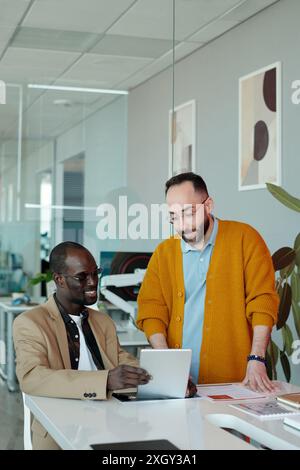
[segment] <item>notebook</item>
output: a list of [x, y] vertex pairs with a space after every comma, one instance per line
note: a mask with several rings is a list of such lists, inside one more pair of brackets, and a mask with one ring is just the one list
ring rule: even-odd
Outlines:
[[289, 406], [300, 409], [300, 393], [291, 393], [287, 394], [281, 395], [277, 397], [278, 402], [285, 404]]
[[294, 409], [289, 409], [281, 405], [275, 400], [266, 401], [257, 403], [246, 403], [234, 405], [229, 405], [232, 407], [241, 411], [249, 414], [260, 419], [276, 419], [291, 415], [296, 415], [297, 413], [300, 417], [300, 411], [292, 410]]

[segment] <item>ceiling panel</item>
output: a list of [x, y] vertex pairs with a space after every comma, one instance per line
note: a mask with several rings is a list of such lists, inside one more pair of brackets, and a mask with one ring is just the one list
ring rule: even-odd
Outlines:
[[[91, 33], [72, 31], [66, 31], [47, 29], [24, 27], [17, 28], [17, 32], [11, 45], [15, 47], [31, 48], [35, 48], [61, 51], [84, 52], [94, 45], [98, 41], [101, 39], [102, 35]], [[1, 29], [0, 31], [0, 41], [1, 39]]]
[[273, 4], [278, 2], [278, 0], [247, 0], [247, 1], [242, 4], [242, 5], [231, 12], [227, 15], [226, 14], [226, 18], [239, 21], [243, 21], [262, 10], [263, 9]]
[[0, 63], [0, 75], [4, 80], [17, 82], [36, 81], [41, 80], [45, 83], [49, 83], [50, 81], [55, 79], [70, 65], [81, 55], [76, 53], [57, 51], [50, 51], [34, 49], [29, 49], [9, 47], [5, 53]]
[[10, 27], [6, 26], [5, 27], [1, 25], [0, 26], [0, 58], [3, 52], [4, 52], [7, 45], [15, 30], [15, 27], [11, 26]]
[[[131, 89], [171, 66], [173, 61], [173, 55], [172, 50], [160, 58], [154, 61], [139, 72], [131, 77], [117, 84], [117, 88], [130, 90]], [[175, 61], [177, 61], [193, 52], [201, 46], [201, 43], [181, 42], [175, 49]]]
[[17, 26], [29, 5], [31, 0], [0, 0], [0, 26], [4, 25], [7, 26]]
[[[173, 13], [173, 4], [172, 0], [139, 0], [107, 33], [114, 34], [165, 39], [172, 39], [173, 35], [172, 21]], [[176, 0], [176, 40], [182, 40], [188, 37], [194, 33], [203, 25], [223, 14], [227, 11], [241, 2], [241, 0]]]
[[173, 41], [169, 40], [165, 40], [150, 38], [114, 35], [105, 35], [95, 47], [91, 49], [90, 53], [95, 53], [112, 55], [116, 55], [151, 58], [158, 58], [172, 48]]
[[128, 7], [133, 4], [135, 0], [42, 0], [36, 0], [23, 22], [23, 26], [52, 29], [98, 33], [104, 32]]
[[238, 21], [232, 20], [219, 19], [219, 20], [210, 23], [209, 25], [205, 26], [198, 32], [194, 35], [189, 39], [193, 41], [198, 41], [204, 43], [209, 41], [219, 36], [229, 30], [235, 26], [240, 23]]
[[59, 79], [56, 84], [78, 85], [88, 87], [99, 87], [112, 88], [114, 84], [120, 82], [146, 65], [152, 60], [150, 59], [104, 55], [90, 54], [86, 54]]
[[0, 25], [0, 43], [7, 43], [12, 35], [15, 29], [14, 27], [5, 27]]

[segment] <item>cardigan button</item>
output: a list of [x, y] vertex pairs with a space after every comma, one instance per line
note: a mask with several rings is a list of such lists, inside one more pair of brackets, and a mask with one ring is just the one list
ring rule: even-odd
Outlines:
[[212, 300], [208, 299], [210, 300], [207, 301], [209, 305], [212, 304]]
[[180, 322], [181, 321], [181, 317], [179, 316], [177, 316], [176, 319], [177, 322]]
[[183, 297], [183, 292], [181, 291], [178, 292], [178, 297]]
[[174, 349], [179, 349], [180, 347], [180, 346], [177, 342], [174, 347], [176, 348]]

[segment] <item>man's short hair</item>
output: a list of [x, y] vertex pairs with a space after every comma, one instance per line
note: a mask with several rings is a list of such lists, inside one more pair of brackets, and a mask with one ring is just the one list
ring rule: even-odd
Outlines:
[[203, 195], [208, 196], [208, 192], [206, 184], [202, 177], [192, 172], [186, 172], [188, 173], [184, 173], [176, 175], [171, 178], [166, 182], [165, 189], [165, 195], [172, 186], [179, 185], [185, 182], [191, 182], [196, 192], [201, 192]]
[[54, 247], [50, 254], [49, 263], [49, 269], [51, 273], [62, 273], [66, 270], [65, 259], [66, 259], [68, 250], [74, 249], [81, 250], [86, 250], [86, 248], [80, 244], [75, 242], [67, 241], [61, 243]]

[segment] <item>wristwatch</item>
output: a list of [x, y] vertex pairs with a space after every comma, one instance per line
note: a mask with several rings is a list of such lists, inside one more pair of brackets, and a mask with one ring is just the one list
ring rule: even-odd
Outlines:
[[266, 361], [265, 357], [264, 357], [257, 355], [248, 355], [247, 358], [248, 363], [249, 361], [253, 361], [253, 360], [264, 363], [266, 366]]

